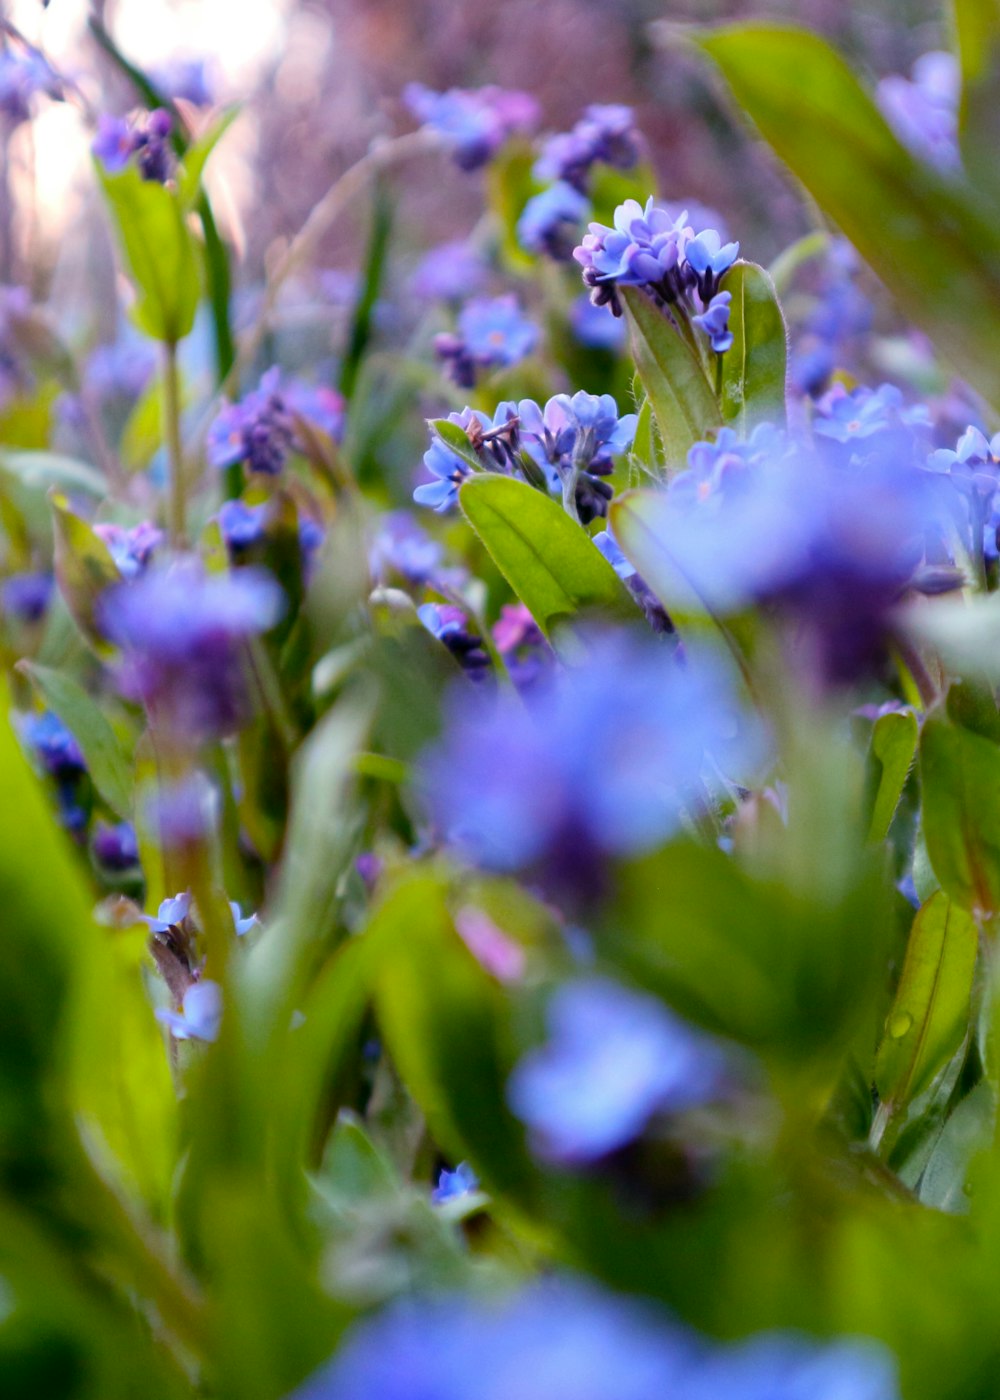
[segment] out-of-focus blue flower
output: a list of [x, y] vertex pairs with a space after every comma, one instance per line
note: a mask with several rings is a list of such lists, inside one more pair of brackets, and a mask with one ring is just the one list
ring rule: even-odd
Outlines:
[[532, 320], [525, 315], [516, 297], [511, 294], [489, 299], [473, 299], [464, 306], [458, 318], [459, 333], [470, 354], [480, 366], [487, 368], [512, 366], [533, 351], [538, 341], [538, 328]]
[[608, 315], [605, 309], [594, 304], [589, 295], [583, 293], [572, 302], [569, 315], [570, 327], [574, 336], [580, 343], [588, 348], [616, 352], [623, 348], [626, 336], [624, 324], [620, 319]]
[[244, 918], [240, 904], [231, 900], [229, 905], [232, 915], [237, 936], [244, 936], [259, 924], [258, 916], [254, 912]]
[[534, 169], [535, 177], [542, 181], [555, 180], [564, 181], [582, 191], [586, 190], [590, 170], [593, 164], [600, 162], [622, 169], [628, 169], [637, 164], [642, 154], [642, 142], [634, 124], [634, 113], [630, 107], [616, 104], [593, 104], [586, 108], [582, 117], [568, 133], [559, 133], [547, 139]]
[[369, 553], [369, 562], [373, 579], [384, 584], [391, 573], [399, 574], [411, 585], [419, 586], [428, 583], [440, 567], [442, 554], [441, 546], [424, 531], [407, 511], [395, 511], [381, 517]]
[[731, 348], [734, 338], [729, 328], [729, 322], [731, 295], [727, 290], [715, 294], [705, 311], [692, 317], [692, 322], [702, 330], [709, 339], [712, 350], [721, 355]]
[[719, 767], [735, 778], [759, 757], [759, 737], [752, 723], [742, 717], [725, 678], [707, 658], [689, 658], [683, 667], [659, 645], [613, 634], [595, 640], [586, 661], [575, 669], [554, 673], [550, 683], [539, 682], [521, 699], [506, 693], [476, 705], [468, 693], [453, 699], [443, 737], [422, 764], [422, 788], [440, 831], [477, 862], [491, 869], [536, 869], [549, 884], [573, 894], [582, 882], [602, 882], [605, 856], [635, 854], [651, 848], [675, 832], [684, 809], [699, 805], [720, 786]]
[[25, 623], [37, 623], [46, 613], [53, 593], [54, 583], [52, 574], [47, 572], [25, 572], [12, 575], [0, 584], [0, 603], [5, 614]]
[[441, 1204], [476, 1192], [479, 1187], [478, 1178], [468, 1163], [462, 1162], [452, 1171], [441, 1169], [437, 1185], [430, 1196], [433, 1204]]
[[845, 444], [865, 439], [895, 427], [899, 423], [903, 400], [902, 392], [894, 385], [884, 384], [875, 389], [861, 386], [849, 391], [839, 384], [819, 402], [813, 424], [814, 431], [817, 435]]
[[175, 58], [153, 70], [151, 75], [159, 89], [170, 97], [188, 102], [197, 107], [209, 107], [215, 102], [215, 84], [210, 61], [203, 57]]
[[689, 1384], [682, 1389], [683, 1400], [722, 1400], [722, 1396], [737, 1400], [897, 1400], [898, 1393], [895, 1363], [889, 1353], [872, 1341], [854, 1340], [820, 1343], [804, 1337], [786, 1334], [766, 1334], [710, 1351], [694, 1371]]
[[338, 443], [342, 438], [345, 426], [345, 401], [338, 391], [328, 386], [308, 384], [298, 380], [291, 380], [284, 387], [282, 394], [287, 409]]
[[564, 261], [571, 258], [581, 223], [589, 211], [589, 200], [572, 185], [564, 181], [559, 181], [530, 199], [524, 207], [516, 227], [517, 238], [523, 248], [532, 253], [545, 253], [554, 259]]
[[164, 184], [173, 172], [174, 158], [170, 140], [173, 122], [169, 112], [159, 108], [150, 111], [141, 110], [125, 118], [116, 118], [103, 113], [99, 118], [97, 134], [91, 148], [93, 155], [101, 162], [108, 174], [119, 174], [134, 159], [143, 179]]
[[208, 979], [193, 982], [184, 995], [180, 1012], [164, 1008], [157, 1008], [155, 1014], [158, 1020], [168, 1028], [175, 1039], [181, 1040], [194, 1039], [213, 1043], [218, 1037], [222, 1014], [222, 995], [220, 985]]
[[106, 637], [124, 650], [121, 679], [124, 691], [156, 712], [158, 720], [189, 739], [225, 734], [237, 727], [247, 712], [242, 648], [249, 639], [271, 628], [281, 616], [284, 600], [280, 588], [267, 573], [246, 567], [232, 574], [207, 575], [195, 561], [181, 561], [166, 569], [148, 571], [134, 581], [109, 589], [99, 601], [99, 620]]
[[958, 137], [961, 78], [958, 58], [950, 52], [932, 51], [921, 56], [912, 67], [910, 80], [900, 75], [892, 75], [879, 81], [876, 95], [879, 106], [901, 142], [918, 156], [945, 171], [955, 171], [960, 164]]
[[206, 454], [210, 466], [223, 469], [242, 463], [248, 471], [271, 475], [279, 474], [294, 443], [293, 426], [288, 407], [280, 386], [280, 371], [274, 366], [263, 375], [258, 387], [237, 403], [225, 405], [210, 427], [206, 443]]
[[132, 580], [147, 569], [156, 550], [164, 543], [164, 534], [157, 526], [147, 521], [130, 528], [111, 523], [99, 523], [93, 527], [95, 532], [106, 545], [123, 579]]
[[974, 550], [981, 548], [988, 559], [996, 558], [1000, 552], [997, 541], [1000, 533], [1000, 433], [988, 440], [979, 428], [970, 425], [957, 441], [955, 449], [938, 449], [930, 454], [927, 464], [930, 471], [947, 477], [964, 503], [965, 513], [963, 524], [967, 546]]
[[86, 764], [81, 750], [74, 736], [53, 711], [46, 711], [40, 714], [29, 715], [22, 721], [21, 730], [22, 737], [34, 752], [47, 772], [61, 782], [76, 778], [86, 772]]
[[101, 822], [97, 824], [93, 837], [92, 848], [94, 856], [99, 865], [110, 871], [121, 872], [132, 869], [139, 864], [139, 850], [134, 827], [128, 822], [109, 824]]
[[455, 240], [436, 247], [424, 255], [410, 279], [410, 287], [415, 296], [424, 300], [460, 301], [480, 291], [485, 284], [488, 269], [484, 259], [467, 240]]
[[457, 501], [459, 488], [472, 473], [470, 466], [436, 437], [423, 455], [423, 464], [436, 480], [415, 487], [413, 500], [418, 504], [429, 507], [440, 513], [449, 510]]
[[148, 386], [156, 367], [156, 357], [153, 348], [137, 336], [126, 336], [117, 341], [97, 346], [88, 357], [83, 372], [83, 389], [99, 405], [116, 401], [130, 405], [136, 402]]
[[231, 555], [238, 559], [262, 541], [264, 537], [267, 508], [266, 504], [250, 505], [238, 499], [225, 501], [217, 515], [218, 524], [225, 544]]
[[[163, 782], [147, 792], [144, 804], [144, 816], [147, 825], [158, 832], [160, 843], [165, 850], [181, 850], [199, 845], [219, 826], [220, 794], [206, 773], [194, 772], [185, 777]], [[184, 736], [189, 745], [200, 736], [191, 731]], [[227, 726], [232, 722], [226, 715]]]
[[489, 86], [474, 90], [456, 89], [438, 93], [419, 83], [410, 83], [403, 92], [404, 101], [417, 120], [441, 135], [451, 148], [455, 161], [463, 170], [473, 170], [489, 162], [509, 136], [531, 130], [537, 123], [539, 109], [535, 99], [526, 93]]
[[355, 1328], [331, 1363], [296, 1393], [294, 1400], [484, 1400], [659, 1400], [682, 1395], [681, 1383], [700, 1347], [695, 1338], [649, 1307], [574, 1281], [546, 1280], [506, 1299], [485, 1302], [458, 1295], [401, 1302]]
[[637, 1139], [656, 1115], [670, 1116], [723, 1100], [733, 1084], [733, 1068], [725, 1048], [672, 1013], [659, 1000], [597, 977], [561, 985], [547, 1008], [548, 1041], [522, 1058], [509, 1081], [507, 1095], [511, 1108], [529, 1129], [533, 1149], [543, 1158], [567, 1167], [597, 1161]]
[[62, 100], [64, 95], [62, 83], [58, 75], [38, 51], [16, 52], [8, 46], [0, 52], [0, 115], [11, 128], [30, 120], [37, 96], [44, 94], [55, 100]]
[[483, 645], [483, 639], [469, 630], [467, 618], [460, 608], [450, 605], [427, 603], [416, 609], [423, 626], [450, 651], [461, 668], [474, 680], [484, 680], [490, 672], [490, 659]]

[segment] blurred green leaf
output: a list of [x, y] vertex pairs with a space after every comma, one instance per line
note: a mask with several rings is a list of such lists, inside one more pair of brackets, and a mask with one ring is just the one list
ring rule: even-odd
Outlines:
[[666, 491], [642, 488], [624, 493], [609, 506], [609, 518], [616, 542], [678, 626], [712, 616], [705, 601], [679, 566], [666, 544], [664, 526], [669, 517], [670, 508]]
[[634, 605], [617, 576], [586, 533], [555, 502], [521, 481], [497, 475], [484, 473], [465, 482], [459, 493], [460, 507], [515, 593], [523, 601], [544, 633], [548, 634], [556, 623], [587, 609], [605, 609], [616, 615], [634, 616]]
[[218, 114], [207, 129], [188, 145], [184, 153], [177, 183], [177, 193], [182, 209], [188, 211], [196, 204], [206, 163], [216, 146], [240, 113], [240, 107], [235, 105], [227, 108]]
[[[1000, 404], [1000, 364], [993, 350], [1000, 316], [1000, 227], [974, 187], [942, 176], [914, 156], [895, 137], [875, 103], [846, 62], [818, 36], [797, 27], [748, 23], [695, 32], [695, 41], [720, 68], [737, 101], [820, 206], [834, 220], [898, 300], [904, 313], [934, 337], [936, 344], [959, 371], [995, 405]], [[940, 275], [942, 262], [948, 266], [947, 278]]]
[[114, 731], [98, 704], [80, 684], [69, 675], [29, 661], [22, 661], [18, 667], [31, 680], [48, 707], [61, 719], [77, 740], [94, 784], [107, 804], [123, 819], [132, 819], [131, 773], [129, 764]]
[[919, 1198], [923, 1204], [943, 1211], [960, 1211], [967, 1205], [966, 1183], [970, 1167], [977, 1152], [988, 1144], [996, 1116], [996, 1091], [993, 1085], [984, 1080], [974, 1087], [954, 1109], [946, 1123], [923, 1173], [919, 1188]]
[[883, 714], [874, 724], [870, 744], [869, 761], [874, 781], [874, 790], [869, 828], [869, 839], [877, 843], [886, 837], [899, 803], [906, 780], [915, 759], [919, 730], [917, 718], [912, 712]]
[[698, 354], [669, 317], [668, 312], [659, 308], [640, 290], [625, 286], [620, 291], [628, 324], [632, 355], [657, 422], [667, 461], [668, 470], [682, 467], [690, 446], [714, 433], [722, 423], [721, 411]]
[[744, 437], [761, 421], [784, 424], [787, 345], [787, 331], [771, 277], [756, 264], [740, 261], [731, 268], [724, 278], [723, 289], [731, 293], [730, 328], [735, 342], [722, 358], [721, 408], [724, 421]]
[[884, 1105], [897, 1109], [922, 1093], [951, 1058], [967, 1034], [969, 1005], [978, 952], [978, 932], [972, 916], [939, 890], [921, 908], [914, 919], [900, 979], [876, 1059], [875, 1082]]
[[156, 181], [143, 179], [138, 170], [130, 166], [117, 174], [109, 174], [97, 163], [98, 174], [113, 218], [120, 248], [139, 295], [131, 312], [136, 323], [145, 333], [162, 342], [175, 344], [192, 330], [200, 293], [198, 266], [194, 240], [186, 222], [184, 209], [176, 193]]
[[1000, 909], [1000, 749], [990, 741], [933, 715], [925, 721], [920, 744], [920, 763], [923, 792], [923, 828], [931, 864], [944, 890], [966, 909], [988, 916]]
[[962, 76], [962, 87], [960, 111], [960, 146], [964, 170], [972, 184], [995, 203], [1000, 201], [1000, 179], [997, 172], [996, 155], [1000, 138], [1000, 3], [996, 0], [951, 0]]
[[55, 547], [54, 552], [55, 573], [62, 595], [73, 618], [85, 638], [99, 654], [106, 655], [112, 649], [97, 625], [97, 611], [99, 599], [106, 589], [123, 581], [107, 546], [88, 523], [72, 511], [64, 495], [53, 492], [50, 496], [53, 513]]

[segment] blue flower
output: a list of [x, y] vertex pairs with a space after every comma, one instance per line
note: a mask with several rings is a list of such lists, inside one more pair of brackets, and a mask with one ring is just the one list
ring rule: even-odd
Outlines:
[[81, 750], [74, 736], [53, 711], [46, 711], [40, 714], [33, 714], [24, 719], [21, 726], [22, 737], [35, 753], [46, 771], [61, 782], [75, 778], [86, 772], [86, 764]]
[[727, 291], [717, 293], [712, 299], [705, 311], [692, 317], [693, 323], [707, 335], [714, 353], [723, 354], [731, 348], [734, 338], [729, 329], [731, 294]]
[[238, 559], [264, 540], [267, 508], [266, 504], [250, 505], [238, 499], [225, 501], [216, 516], [224, 543], [232, 556]]
[[577, 241], [578, 230], [590, 207], [587, 198], [566, 181], [559, 181], [530, 199], [524, 207], [516, 227], [518, 241], [528, 252], [539, 253], [544, 252], [556, 260], [568, 260]]
[[637, 421], [636, 414], [619, 415], [617, 405], [611, 395], [594, 395], [579, 391], [572, 396], [561, 394], [549, 399], [543, 410], [533, 400], [523, 399], [517, 406], [520, 443], [545, 474], [553, 491], [561, 491], [563, 482], [571, 476], [576, 480], [576, 505], [581, 522], [585, 524], [605, 514], [614, 490], [601, 479], [612, 473], [614, 456], [626, 452], [633, 442]]
[[583, 293], [574, 300], [570, 308], [569, 318], [572, 332], [577, 341], [588, 348], [616, 352], [623, 348], [626, 336], [625, 327], [620, 319], [608, 315], [605, 309], [595, 305], [587, 294]]
[[139, 111], [125, 118], [116, 118], [103, 114], [99, 117], [97, 134], [92, 144], [92, 152], [110, 175], [120, 173], [134, 160], [144, 180], [165, 183], [173, 173], [174, 159], [170, 141], [173, 124], [170, 112], [159, 108], [149, 111]]
[[725, 1099], [733, 1080], [729, 1055], [719, 1044], [679, 1019], [655, 998], [634, 992], [606, 979], [594, 978], [562, 985], [548, 1006], [548, 1042], [521, 1060], [508, 1083], [508, 1102], [529, 1130], [533, 1149], [543, 1158], [566, 1167], [595, 1162], [638, 1138], [654, 1116], [678, 1114]]
[[206, 454], [210, 466], [223, 469], [242, 463], [248, 471], [271, 475], [279, 474], [294, 443], [293, 425], [288, 406], [280, 388], [280, 371], [273, 367], [263, 375], [257, 389], [251, 391], [238, 403], [225, 405], [209, 428], [206, 444]]
[[585, 279], [591, 285], [608, 282], [638, 286], [663, 284], [677, 266], [680, 256], [682, 234], [687, 216], [686, 211], [675, 219], [650, 196], [643, 208], [635, 199], [628, 199], [615, 210], [613, 229], [595, 222], [572, 256], [584, 267]]
[[156, 917], [143, 916], [144, 921], [153, 933], [165, 933], [173, 926], [182, 924], [190, 916], [193, 902], [189, 891], [185, 891], [163, 901], [159, 905]]
[[459, 333], [469, 352], [479, 365], [487, 368], [511, 366], [532, 352], [538, 341], [538, 327], [525, 315], [514, 295], [506, 295], [491, 299], [474, 299], [466, 303], [458, 318]]
[[568, 133], [560, 133], [547, 139], [533, 172], [539, 180], [563, 180], [581, 191], [585, 190], [591, 166], [599, 161], [621, 169], [629, 169], [639, 162], [642, 152], [642, 142], [634, 124], [634, 113], [630, 107], [616, 104], [593, 104], [586, 108], [583, 116]]
[[468, 629], [467, 618], [460, 608], [450, 605], [428, 603], [418, 607], [417, 612], [423, 626], [447, 648], [462, 669], [474, 680], [484, 679], [489, 673], [491, 664], [489, 656], [483, 645], [483, 639]]
[[25, 572], [12, 575], [0, 584], [0, 600], [4, 613], [25, 623], [37, 623], [47, 611], [53, 593], [54, 583], [52, 574], [47, 572]]
[[243, 936], [260, 923], [256, 912], [244, 917], [239, 903], [230, 900], [229, 905], [232, 915], [237, 936]]
[[779, 1333], [759, 1335], [743, 1342], [729, 1344], [709, 1352], [694, 1372], [690, 1386], [683, 1389], [684, 1400], [718, 1400], [728, 1396], [736, 1400], [897, 1400], [898, 1394], [895, 1365], [889, 1353], [875, 1343], [859, 1340], [820, 1343], [805, 1337]]
[[369, 554], [369, 565], [373, 578], [383, 584], [390, 573], [395, 572], [412, 585], [427, 584], [439, 569], [442, 556], [441, 546], [426, 533], [406, 510], [389, 513], [381, 517]]
[[164, 1008], [157, 1008], [155, 1012], [157, 1019], [169, 1029], [174, 1038], [179, 1040], [194, 1039], [209, 1042], [215, 1041], [218, 1037], [222, 1013], [222, 993], [218, 983], [207, 979], [193, 982], [183, 996], [180, 1012]]
[[901, 142], [918, 156], [946, 172], [957, 170], [961, 161], [958, 139], [961, 78], [958, 58], [950, 52], [934, 51], [922, 55], [913, 66], [911, 81], [899, 75], [888, 76], [879, 82], [876, 95], [879, 106]]
[[838, 384], [817, 406], [817, 413], [813, 423], [814, 433], [842, 444], [853, 443], [894, 428], [899, 424], [903, 399], [900, 390], [894, 385], [884, 384], [875, 389], [862, 385], [850, 391]]
[[478, 1178], [468, 1163], [462, 1162], [452, 1171], [442, 1169], [436, 1186], [430, 1198], [434, 1204], [441, 1204], [476, 1192], [479, 1187]]
[[346, 405], [343, 397], [337, 390], [325, 385], [307, 384], [298, 380], [291, 380], [282, 390], [282, 397], [287, 410], [301, 418], [336, 442], [340, 441], [344, 434]]
[[537, 121], [539, 109], [534, 99], [526, 93], [489, 86], [477, 90], [453, 89], [440, 94], [419, 83], [410, 83], [404, 91], [403, 98], [412, 113], [422, 124], [437, 132], [451, 148], [456, 163], [464, 170], [472, 170], [488, 163], [507, 139], [514, 134], [530, 131]]
[[449, 510], [457, 503], [459, 487], [472, 473], [471, 467], [436, 437], [423, 455], [423, 464], [436, 480], [417, 486], [413, 493], [413, 499], [417, 504], [429, 507], [440, 513]]
[[133, 869], [139, 862], [139, 850], [134, 828], [128, 821], [112, 825], [102, 822], [97, 824], [93, 839], [92, 847], [94, 856], [99, 865], [110, 871], [121, 872]]
[[714, 229], [707, 229], [684, 243], [684, 259], [697, 276], [700, 295], [705, 300], [711, 300], [719, 280], [735, 261], [739, 252], [739, 242], [730, 242], [723, 245], [719, 233]]
[[602, 885], [607, 857], [635, 854], [653, 847], [676, 831], [683, 811], [720, 786], [717, 764], [733, 772], [745, 770], [758, 757], [759, 745], [752, 724], [743, 723], [724, 676], [706, 659], [689, 658], [684, 667], [657, 645], [613, 634], [594, 641], [585, 663], [533, 686], [523, 701], [507, 693], [476, 705], [467, 693], [452, 703], [444, 737], [423, 761], [421, 781], [430, 809], [443, 833], [475, 861], [492, 869], [537, 871], [542, 879], [572, 896], [586, 885]]
[[231, 733], [245, 718], [247, 706], [243, 650], [248, 639], [268, 630], [280, 619], [284, 603], [282, 590], [266, 572], [244, 567], [232, 574], [206, 574], [195, 560], [183, 560], [168, 569], [149, 570], [134, 581], [108, 589], [99, 601], [98, 616], [104, 634], [124, 651], [121, 679], [125, 693], [156, 710], [158, 720], [188, 740]]
[[163, 531], [148, 521], [144, 521], [130, 529], [113, 523], [99, 523], [94, 526], [95, 533], [106, 545], [123, 579], [130, 580], [137, 578], [148, 567], [156, 550], [162, 546], [165, 538]]
[[424, 300], [439, 300], [460, 301], [480, 290], [486, 280], [487, 266], [482, 256], [465, 240], [456, 240], [438, 246], [425, 254], [410, 279], [410, 287], [415, 296]]

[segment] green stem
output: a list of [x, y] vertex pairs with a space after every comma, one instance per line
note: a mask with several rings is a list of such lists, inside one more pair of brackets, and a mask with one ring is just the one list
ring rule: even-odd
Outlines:
[[180, 428], [180, 398], [176, 343], [171, 341], [164, 345], [164, 435], [167, 447], [169, 463], [169, 522], [171, 542], [175, 549], [184, 549], [186, 541], [186, 512], [183, 458]]

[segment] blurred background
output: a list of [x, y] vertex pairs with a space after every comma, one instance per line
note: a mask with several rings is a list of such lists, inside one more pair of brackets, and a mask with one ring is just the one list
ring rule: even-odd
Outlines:
[[[653, 21], [697, 22], [765, 15], [795, 20], [823, 31], [873, 76], [908, 69], [916, 55], [943, 42], [936, 0], [701, 0], [511, 0], [491, 6], [459, 0], [49, 0], [7, 0], [0, 12], [78, 86], [68, 102], [39, 101], [35, 122], [4, 123], [0, 202], [0, 281], [28, 283], [36, 296], [65, 306], [86, 304], [113, 273], [107, 237], [87, 163], [96, 113], [127, 110], [136, 99], [87, 26], [92, 16], [106, 27], [123, 53], [176, 94], [199, 103], [239, 101], [244, 111], [212, 164], [210, 180], [220, 221], [237, 250], [240, 284], [253, 285], [268, 257], [297, 229], [329, 184], [377, 137], [414, 126], [399, 97], [405, 84], [416, 79], [435, 89], [491, 83], [530, 90], [540, 100], [547, 129], [567, 129], [588, 102], [626, 102], [635, 108], [666, 198], [697, 199], [721, 212], [750, 255], [764, 262], [801, 229], [801, 204], [764, 153], [735, 125], [700, 66], [656, 41]], [[479, 180], [438, 162], [414, 166], [401, 176], [403, 217], [394, 242], [403, 252], [469, 231], [481, 207]], [[363, 217], [340, 224], [322, 251], [322, 264], [334, 270], [355, 266]]]

